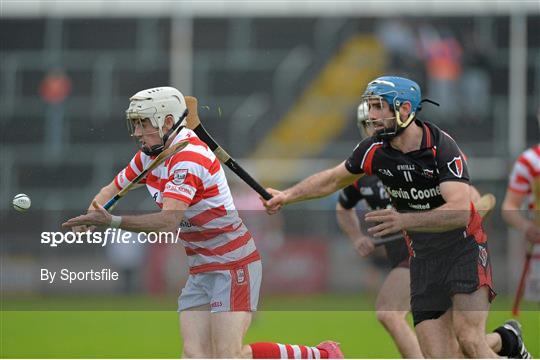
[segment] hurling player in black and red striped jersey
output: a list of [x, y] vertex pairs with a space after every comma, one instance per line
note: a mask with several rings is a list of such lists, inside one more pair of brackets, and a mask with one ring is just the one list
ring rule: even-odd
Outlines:
[[376, 175], [383, 183], [390, 197], [394, 209], [374, 210], [365, 216], [366, 221], [375, 224], [367, 230], [372, 236], [379, 237], [402, 231], [407, 241], [410, 255], [411, 305], [416, 332], [423, 354], [427, 357], [459, 357], [463, 355], [470, 357], [520, 356], [515, 350], [522, 345], [521, 337], [508, 329], [509, 323], [485, 337], [485, 328], [490, 302], [493, 298], [491, 265], [487, 248], [487, 237], [483, 230], [481, 217], [471, 201], [468, 170], [460, 149], [452, 138], [432, 123], [421, 121], [415, 117], [421, 106], [421, 91], [417, 83], [408, 79], [394, 76], [383, 76], [369, 83], [362, 98], [368, 109], [369, 125], [376, 134], [360, 142], [349, 158], [336, 167], [313, 175], [283, 192], [273, 189], [268, 189], [274, 198], [263, 202], [269, 214], [277, 212], [283, 205], [304, 200], [326, 196], [352, 183], [363, 175]]
[[[410, 296], [409, 285], [410, 281], [409, 268], [409, 253], [405, 241], [402, 237], [399, 241], [393, 241], [384, 245], [391, 270], [387, 276], [377, 296], [376, 307], [377, 318], [392, 337], [400, 353], [403, 358], [419, 358], [423, 357], [416, 335], [407, 322], [406, 316], [410, 310]], [[392, 207], [389, 197], [380, 179], [374, 175], [361, 177], [353, 183], [340, 191], [336, 208], [336, 216], [340, 229], [348, 236], [359, 255], [363, 257], [370, 255], [375, 248], [374, 240], [366, 235], [354, 207], [360, 202], [364, 200], [369, 210], [385, 209]], [[373, 131], [366, 124], [365, 112], [362, 103], [358, 109], [358, 127], [363, 138], [373, 136]]]

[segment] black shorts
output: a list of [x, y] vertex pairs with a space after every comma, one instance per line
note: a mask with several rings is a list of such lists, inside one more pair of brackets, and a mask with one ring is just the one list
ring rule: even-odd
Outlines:
[[458, 241], [454, 244], [433, 256], [426, 258], [411, 257], [410, 266], [411, 288], [411, 309], [415, 326], [424, 320], [437, 319], [452, 307], [452, 296], [459, 293], [464, 294], [472, 293], [483, 286], [488, 286], [490, 302], [496, 295], [493, 290], [491, 266], [486, 242], [478, 243], [474, 236], [470, 235]]
[[396, 241], [392, 242], [385, 245], [385, 249], [387, 254], [387, 258], [390, 265], [392, 269], [398, 267], [402, 267], [409, 268], [409, 250], [406, 243], [405, 239]]

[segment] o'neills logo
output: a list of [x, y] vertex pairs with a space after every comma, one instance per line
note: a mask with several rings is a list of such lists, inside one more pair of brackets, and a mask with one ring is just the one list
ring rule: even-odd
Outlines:
[[463, 162], [460, 155], [459, 157], [454, 157], [452, 161], [448, 162], [447, 165], [452, 174], [459, 178], [463, 177], [462, 176], [463, 170]]

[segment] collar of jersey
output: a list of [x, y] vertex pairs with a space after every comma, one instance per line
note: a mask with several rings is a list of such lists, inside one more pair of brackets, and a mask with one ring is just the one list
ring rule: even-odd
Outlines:
[[192, 132], [193, 131], [187, 128], [188, 127], [183, 127], [176, 135], [172, 143], [173, 144], [175, 144], [190, 137]]
[[[424, 122], [417, 118], [414, 118], [414, 123], [421, 127], [423, 133], [422, 138], [421, 145], [419, 150], [429, 149], [434, 147], [434, 143], [433, 134], [431, 128], [430, 130], [427, 124], [426, 126]], [[427, 138], [428, 134], [426, 130], [427, 127], [429, 130], [429, 135], [431, 138], [431, 145], [427, 147]], [[383, 140], [383, 147], [391, 147], [389, 141], [387, 140]]]

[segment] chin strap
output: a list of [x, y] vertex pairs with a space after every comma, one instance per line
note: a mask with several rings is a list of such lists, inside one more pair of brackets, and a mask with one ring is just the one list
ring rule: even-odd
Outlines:
[[186, 126], [181, 126], [182, 122], [188, 114], [188, 110], [187, 107], [183, 114], [177, 122], [173, 126], [162, 138], [162, 143], [158, 145], [155, 145], [149, 148], [145, 147], [141, 149], [146, 155], [151, 156], [156, 156], [160, 154], [164, 149], [166, 143], [170, 136], [174, 134], [178, 130], [182, 130], [180, 129]]
[[188, 110], [187, 107], [183, 114], [180, 118], [173, 126], [163, 137], [162, 139], [163, 145], [166, 143], [169, 138], [173, 133], [181, 128], [181, 126], [180, 126], [182, 122], [188, 114]]
[[408, 117], [405, 121], [401, 121], [401, 118], [398, 110], [395, 111], [396, 122], [398, 129], [403, 129], [407, 127], [411, 122], [414, 118], [416, 113], [415, 112], [411, 112]]
[[440, 106], [440, 104], [432, 100], [426, 98], [421, 100], [419, 105], [416, 111], [415, 112], [411, 112], [408, 117], [405, 121], [401, 121], [401, 118], [398, 110], [396, 108], [395, 112], [397, 127], [395, 134], [391, 136], [393, 137], [398, 135], [406, 128], [407, 128], [415, 117], [416, 113], [422, 110], [422, 106], [421, 104], [425, 102], [438, 106]]
[[374, 134], [378, 140], [389, 140], [397, 136], [407, 128], [415, 117], [417, 112], [421, 111], [422, 107], [422, 103], [426, 102], [432, 104], [436, 106], [440, 106], [440, 104], [432, 100], [426, 98], [421, 100], [416, 112], [411, 112], [408, 117], [405, 121], [401, 121], [401, 118], [398, 109], [395, 109], [396, 127], [395, 131], [393, 132], [386, 133], [384, 128], [380, 133]]

